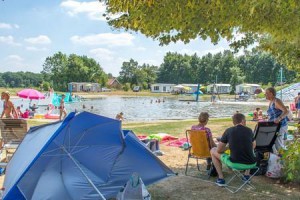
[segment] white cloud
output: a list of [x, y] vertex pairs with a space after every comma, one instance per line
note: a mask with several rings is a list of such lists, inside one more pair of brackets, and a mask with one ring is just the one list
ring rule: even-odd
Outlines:
[[113, 57], [114, 53], [113, 52], [107, 49], [101, 48], [96, 48], [98, 49], [93, 49], [89, 51], [91, 55], [99, 60], [104, 60], [111, 61], [115, 58]]
[[75, 44], [86, 45], [99, 45], [118, 46], [128, 46], [133, 45], [133, 42], [134, 36], [128, 33], [113, 34], [111, 33], [105, 33], [101, 34], [92, 35], [84, 36], [73, 36], [69, 39]]
[[70, 16], [75, 16], [78, 14], [85, 14], [87, 15], [89, 19], [96, 20], [105, 20], [105, 19], [102, 14], [105, 12], [106, 8], [104, 4], [98, 1], [85, 2], [81, 2], [72, 0], [66, 0], [68, 1], [63, 1], [60, 5], [61, 7], [65, 9]]
[[15, 46], [21, 46], [21, 44], [20, 43], [16, 43], [14, 40], [14, 37], [10, 35], [8, 36], [0, 36], [0, 43], [2, 43]]
[[13, 25], [5, 23], [0, 23], [0, 29], [8, 29], [17, 28], [18, 30], [19, 26], [20, 25], [15, 24], [11, 24]]
[[26, 38], [25, 41], [31, 44], [43, 44], [41, 45], [46, 44], [50, 44], [51, 42], [51, 41], [48, 36], [44, 35], [40, 35], [36, 37]]
[[139, 51], [146, 51], [146, 48], [144, 47], [137, 47], [136, 50]]
[[3, 23], [0, 23], [0, 29], [10, 29], [13, 27], [9, 24]]
[[9, 61], [14, 61], [19, 62], [23, 61], [23, 58], [21, 56], [17, 55], [10, 55], [5, 59]]
[[42, 48], [40, 48], [32, 46], [28, 46], [27, 48], [26, 46], [26, 50], [31, 51], [47, 51], [48, 49], [44, 47]]

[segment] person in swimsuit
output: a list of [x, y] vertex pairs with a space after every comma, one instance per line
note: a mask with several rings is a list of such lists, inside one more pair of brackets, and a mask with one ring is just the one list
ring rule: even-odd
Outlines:
[[64, 101], [65, 95], [63, 94], [61, 99], [59, 108], [60, 112], [60, 114], [59, 119], [62, 120], [62, 116], [64, 113], [64, 119], [66, 117], [67, 113], [65, 108], [65, 104]]
[[266, 89], [265, 95], [267, 100], [269, 100], [269, 107], [267, 111], [269, 121], [273, 121], [276, 123], [281, 123], [281, 127], [279, 131], [279, 134], [275, 142], [275, 147], [278, 152], [280, 148], [285, 148], [285, 137], [287, 133], [288, 129], [287, 121], [288, 121], [287, 117], [288, 113], [288, 111], [286, 107], [285, 107], [283, 103], [280, 99], [276, 98], [276, 91], [273, 87], [269, 87], [271, 88]]
[[18, 118], [19, 117], [17, 112], [16, 111], [16, 110], [13, 103], [10, 100], [10, 94], [7, 90], [6, 92], [2, 92], [1, 96], [1, 100], [5, 101], [3, 103], [3, 111], [1, 115], [1, 118], [14, 118], [14, 113], [16, 118]]

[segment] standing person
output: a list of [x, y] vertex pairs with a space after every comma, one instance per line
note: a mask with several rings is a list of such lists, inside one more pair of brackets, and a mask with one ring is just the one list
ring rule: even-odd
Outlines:
[[18, 118], [19, 117], [17, 112], [16, 111], [16, 110], [13, 103], [10, 100], [10, 94], [7, 90], [6, 92], [2, 92], [1, 95], [1, 100], [4, 100], [3, 105], [3, 111], [1, 115], [1, 118], [14, 118], [14, 113], [16, 118]]
[[295, 96], [295, 101], [296, 113], [296, 117], [299, 118], [300, 118], [300, 91], [296, 97]]
[[[199, 123], [197, 125], [193, 125], [191, 128], [191, 130], [205, 130], [206, 132], [206, 136], [209, 142], [209, 147], [210, 149], [217, 146], [213, 140], [212, 134], [210, 129], [207, 127], [206, 126], [209, 120], [209, 114], [206, 112], [201, 112], [198, 118]], [[211, 162], [212, 162], [211, 158], [208, 158], [207, 161], [207, 169], [208, 171], [211, 167]]]
[[275, 147], [277, 151], [281, 148], [285, 148], [285, 144], [284, 139], [287, 133], [288, 128], [287, 123], [287, 119], [288, 111], [286, 107], [285, 107], [283, 103], [280, 99], [276, 98], [276, 90], [272, 87], [268, 88], [267, 87], [265, 94], [266, 95], [266, 99], [270, 101], [269, 106], [267, 112], [269, 121], [273, 121], [276, 123], [281, 123], [281, 127], [279, 131], [279, 134], [275, 142]]
[[[217, 186], [226, 186], [225, 182], [224, 177], [222, 170], [222, 163], [230, 167], [234, 168], [238, 168], [242, 166], [246, 166], [249, 168], [256, 166], [256, 162], [254, 154], [254, 149], [256, 144], [254, 139], [252, 130], [246, 126], [246, 120], [244, 115], [240, 113], [237, 113], [233, 115], [232, 119], [234, 126], [227, 129], [222, 136], [220, 141], [216, 147], [211, 149], [211, 154], [213, 163], [216, 169], [218, 174], [218, 178], [216, 182]], [[250, 171], [246, 170], [243, 177], [243, 180], [248, 180], [250, 177]], [[229, 143], [230, 155], [225, 153], [227, 143], [228, 145]]]
[[64, 117], [66, 117], [67, 113], [65, 107], [65, 102], [64, 101], [65, 95], [63, 94], [60, 101], [60, 107], [59, 105], [60, 114], [59, 119], [62, 120], [62, 116], [64, 113]]

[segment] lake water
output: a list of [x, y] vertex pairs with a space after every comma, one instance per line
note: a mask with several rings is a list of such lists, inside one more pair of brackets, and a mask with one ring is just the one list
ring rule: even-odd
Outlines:
[[[65, 105], [68, 112], [76, 110], [79, 111], [88, 111], [97, 114], [113, 118], [115, 118], [116, 114], [123, 111], [126, 122], [127, 121], [142, 121], [165, 120], [197, 119], [199, 113], [205, 111], [209, 113], [211, 117], [215, 118], [226, 117], [230, 117], [234, 112], [238, 111], [247, 115], [257, 107], [261, 107], [264, 111], [267, 106], [259, 106], [252, 103], [244, 102], [233, 102], [232, 104], [228, 104], [228, 102], [211, 104], [211, 102], [194, 102], [180, 101], [175, 98], [164, 97], [164, 102], [162, 102], [162, 97], [160, 103], [156, 102], [157, 98], [151, 97], [128, 97], [110, 96], [97, 99], [92, 99], [81, 102]], [[85, 105], [86, 109], [83, 109], [83, 105]]]

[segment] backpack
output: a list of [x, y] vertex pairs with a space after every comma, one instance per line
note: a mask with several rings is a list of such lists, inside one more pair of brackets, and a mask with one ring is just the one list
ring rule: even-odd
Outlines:
[[[255, 152], [256, 158], [256, 165], [259, 169], [259, 170], [256, 174], [256, 176], [261, 175], [265, 175], [267, 171], [268, 167], [269, 152], [265, 153], [257, 151]], [[250, 169], [250, 174], [253, 174], [256, 170], [257, 169], [252, 169], [251, 171]]]

